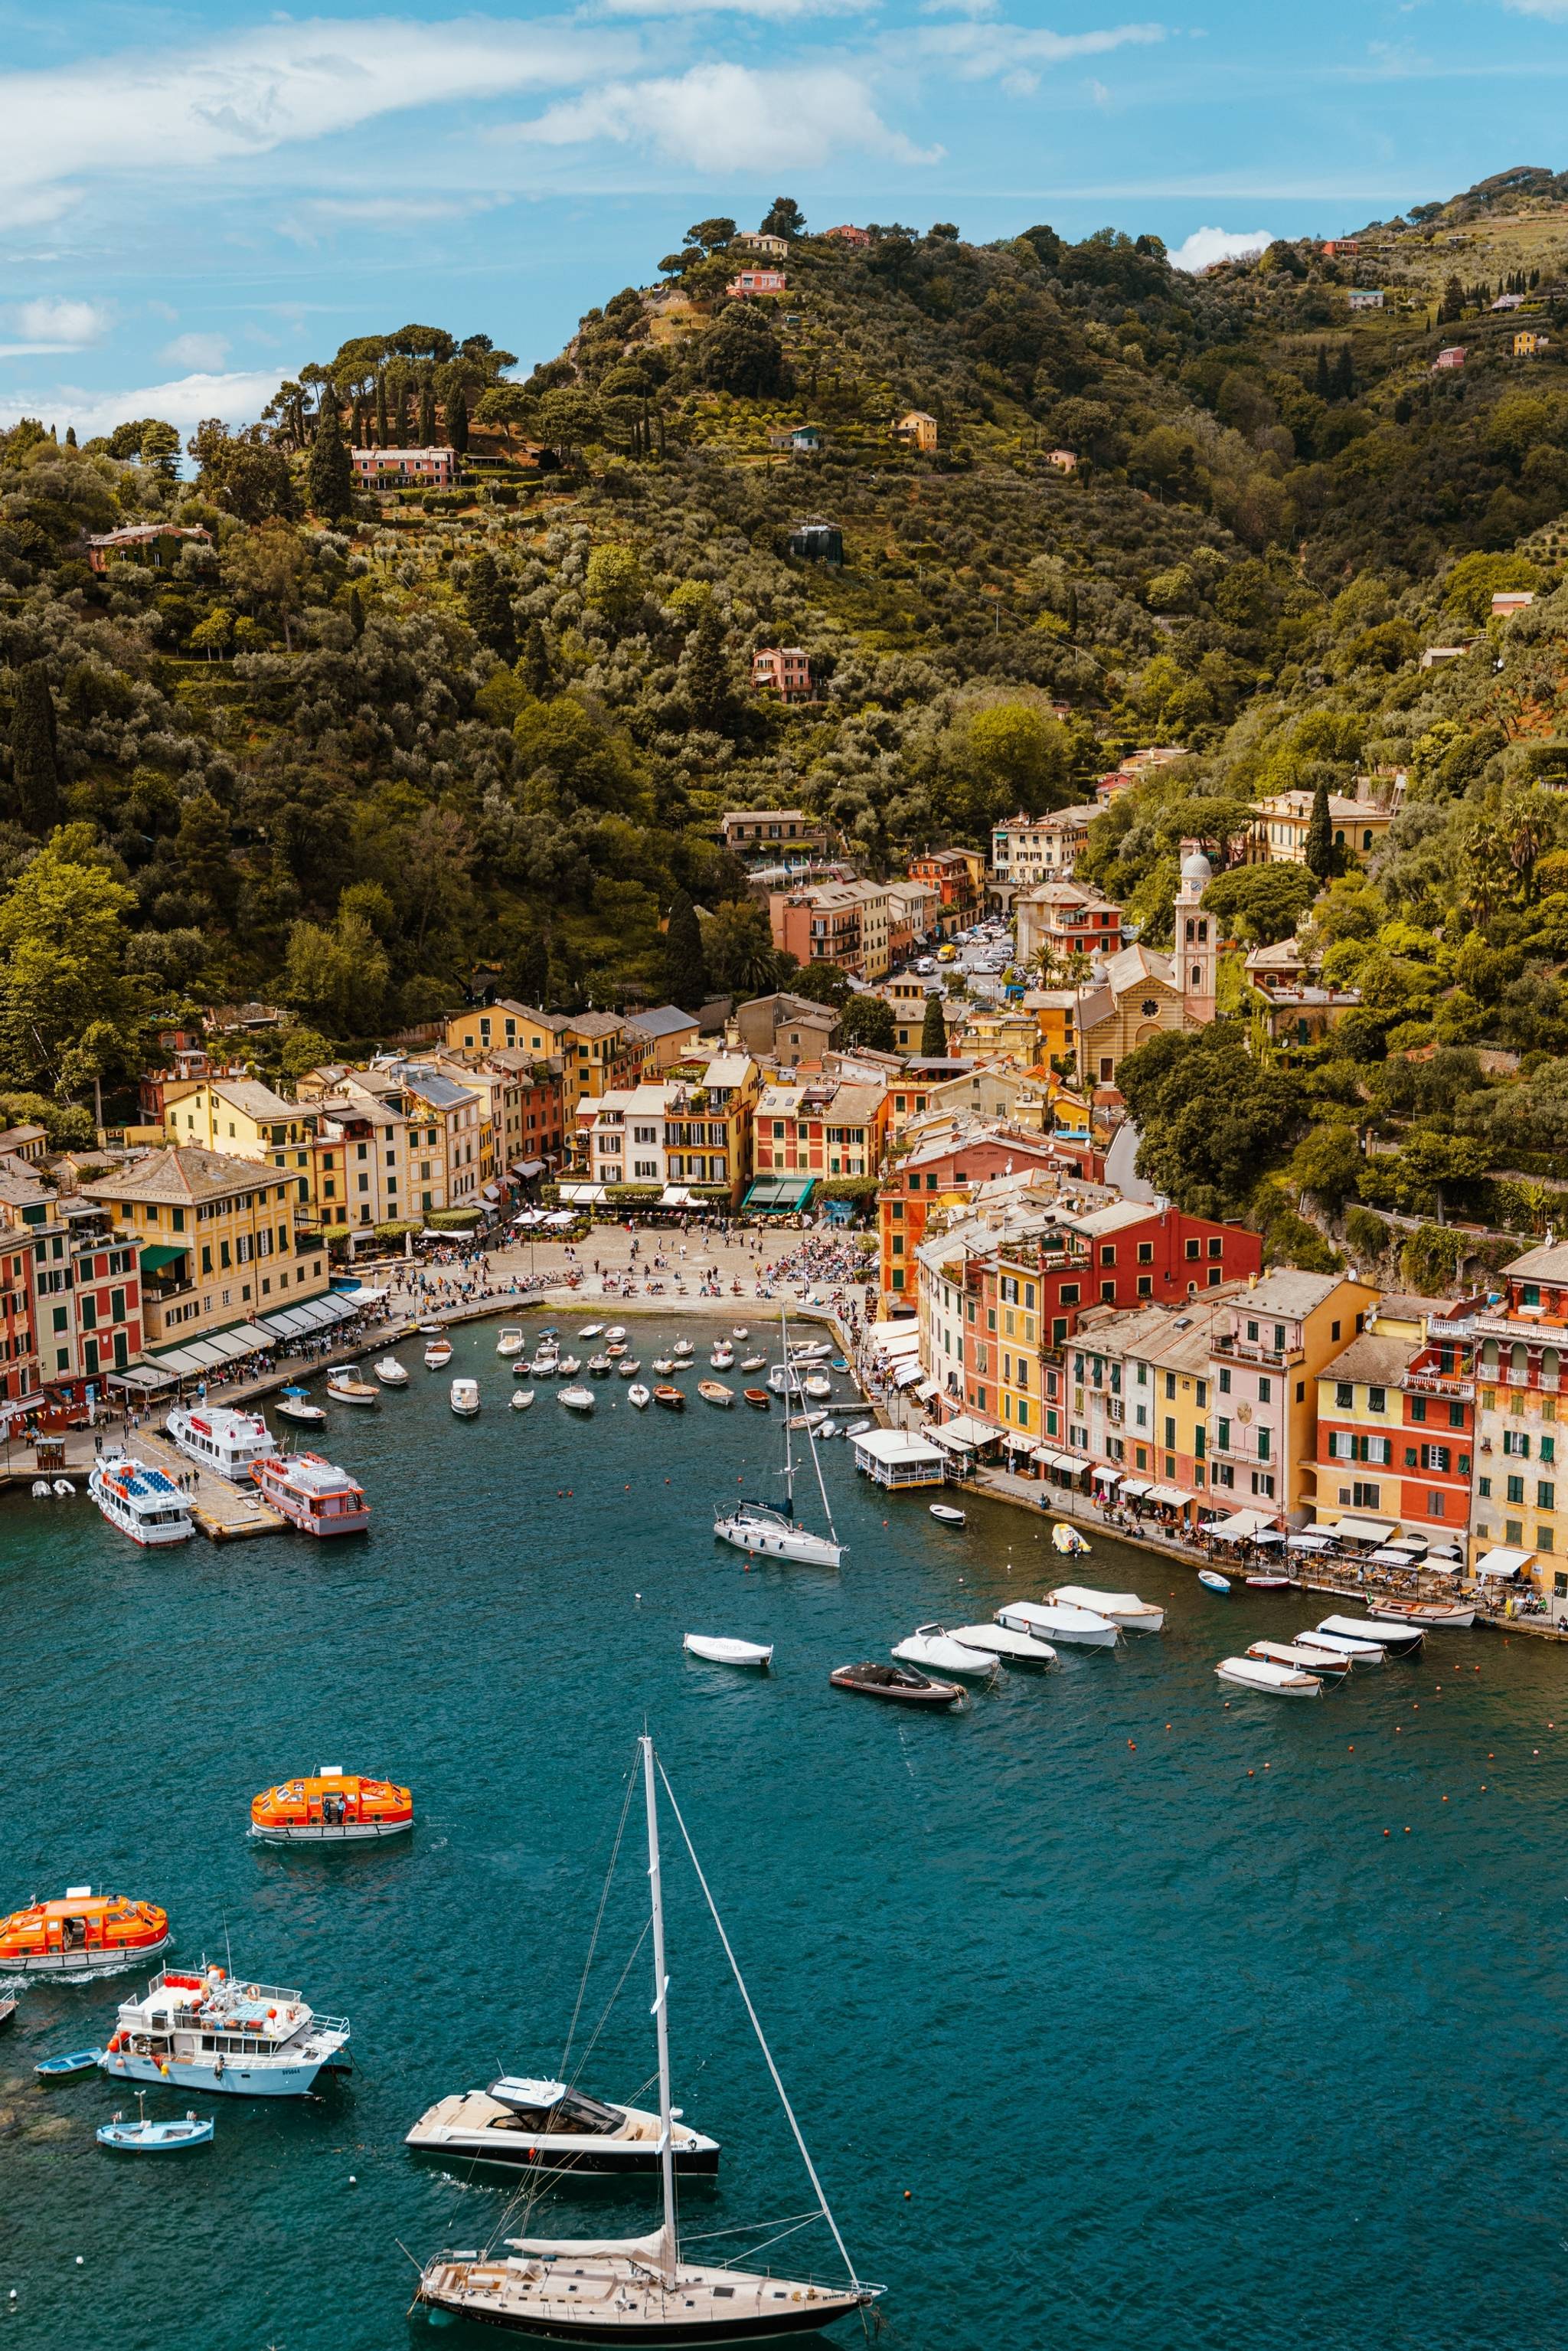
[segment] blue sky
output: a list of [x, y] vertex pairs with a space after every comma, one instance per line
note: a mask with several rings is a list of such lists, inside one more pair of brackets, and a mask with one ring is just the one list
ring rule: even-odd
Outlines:
[[1563, 162], [1556, 130], [1568, 74], [1568, 0], [1330, 0], [1311, 7], [1188, 0], [1179, 20], [1150, 0], [1051, 6], [1006, 0], [589, 0], [574, 10], [502, 8], [481, 14], [341, 6], [308, 17], [218, 1], [200, 13], [101, 0], [50, 11], [0, 3], [0, 420], [27, 412], [85, 433], [133, 414], [253, 416], [281, 376], [353, 335], [418, 320], [490, 335], [529, 363], [557, 351], [582, 310], [628, 282], [648, 282], [691, 220], [720, 211], [753, 226], [775, 193], [794, 194], [812, 222], [948, 219], [982, 241], [1046, 220], [1071, 236], [1110, 223], [1212, 258], [1200, 235], [1331, 233], [1455, 191], [1509, 164]]

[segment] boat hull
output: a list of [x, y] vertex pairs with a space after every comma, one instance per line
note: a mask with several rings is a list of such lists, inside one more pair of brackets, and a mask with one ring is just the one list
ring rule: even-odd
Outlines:
[[247, 1833], [252, 1841], [269, 1845], [338, 1845], [380, 1842], [412, 1832], [414, 1821], [411, 1818], [391, 1822], [358, 1822], [329, 1825], [319, 1823], [261, 1826], [253, 1823]]
[[843, 1547], [803, 1530], [779, 1530], [744, 1521], [723, 1520], [715, 1522], [715, 1538], [751, 1555], [776, 1558], [800, 1563], [836, 1568], [841, 1564]]
[[[439, 2139], [411, 2133], [405, 2142], [413, 2152], [430, 2158], [461, 2162], [465, 2167], [477, 2163], [502, 2172], [542, 2177], [557, 2174], [580, 2178], [659, 2178], [660, 2163], [657, 2141], [624, 2143], [584, 2139], [555, 2147], [545, 2138], [507, 2150], [497, 2147], [496, 2133], [462, 2132]], [[675, 2147], [674, 2160], [677, 2177], [716, 2177], [720, 2149], [716, 2146], [687, 2151]]]
[[[423, 2273], [417, 2299], [424, 2307], [475, 2323], [548, 2341], [576, 2343], [610, 2339], [644, 2344], [727, 2343], [819, 2331], [865, 2304], [872, 2294], [830, 2289], [741, 2272], [695, 2272], [683, 2265], [675, 2285], [667, 2288], [650, 2273], [648, 2259], [607, 2261], [589, 2255], [567, 2267], [569, 2249], [565, 2246], [548, 2273], [529, 2274], [506, 2262], [450, 2255], [431, 2262]], [[583, 2278], [588, 2289], [580, 2304], [570, 2299], [567, 2282]]]
[[303, 2096], [309, 2093], [321, 2071], [329, 2069], [325, 2059], [302, 2060], [286, 2064], [249, 2063], [244, 2059], [225, 2060], [220, 2074], [214, 2057], [157, 2059], [122, 2051], [104, 2053], [100, 2068], [108, 2077], [214, 2095], [254, 2096]]
[[110, 1952], [97, 1948], [85, 1951], [16, 1954], [0, 1953], [0, 1974], [33, 1976], [75, 1980], [111, 1976], [140, 1970], [146, 1959], [153, 1959], [168, 1949], [172, 1938], [166, 1933], [162, 1938], [130, 1948], [119, 1948]]

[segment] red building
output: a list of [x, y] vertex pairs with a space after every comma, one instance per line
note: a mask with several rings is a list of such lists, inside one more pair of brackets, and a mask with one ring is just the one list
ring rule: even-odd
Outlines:
[[35, 1297], [32, 1280], [33, 1244], [14, 1228], [0, 1226], [0, 1405], [17, 1406], [37, 1399]]
[[1474, 1342], [1466, 1324], [1449, 1337], [1431, 1337], [1407, 1367], [1400, 1381], [1403, 1401], [1401, 1517], [1406, 1531], [1464, 1541], [1471, 1507], [1475, 1416]]

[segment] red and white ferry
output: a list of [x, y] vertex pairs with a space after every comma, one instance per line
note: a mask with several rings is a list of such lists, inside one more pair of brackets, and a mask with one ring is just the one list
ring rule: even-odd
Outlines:
[[367, 1531], [371, 1514], [362, 1489], [344, 1471], [314, 1452], [281, 1456], [273, 1454], [252, 1464], [251, 1475], [263, 1499], [297, 1526], [319, 1538]]

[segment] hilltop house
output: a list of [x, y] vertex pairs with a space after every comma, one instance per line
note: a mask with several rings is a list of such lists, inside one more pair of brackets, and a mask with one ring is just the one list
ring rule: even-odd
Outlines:
[[421, 448], [354, 448], [349, 452], [357, 481], [363, 486], [451, 486], [456, 475], [456, 455], [453, 447], [432, 447]]
[[788, 705], [812, 700], [813, 689], [809, 654], [800, 647], [768, 648], [757, 649], [752, 657], [751, 684], [755, 692], [773, 691]]
[[787, 280], [784, 271], [763, 266], [742, 269], [727, 285], [726, 291], [733, 298], [758, 296], [777, 296], [786, 291]]
[[87, 536], [88, 563], [92, 571], [101, 574], [118, 563], [129, 560], [171, 571], [178, 562], [182, 542], [212, 543], [212, 533], [203, 526], [179, 526], [164, 521], [124, 527], [112, 532]]
[[938, 444], [938, 427], [936, 418], [925, 412], [910, 411], [896, 421], [892, 427], [894, 438], [923, 454], [935, 454]]

